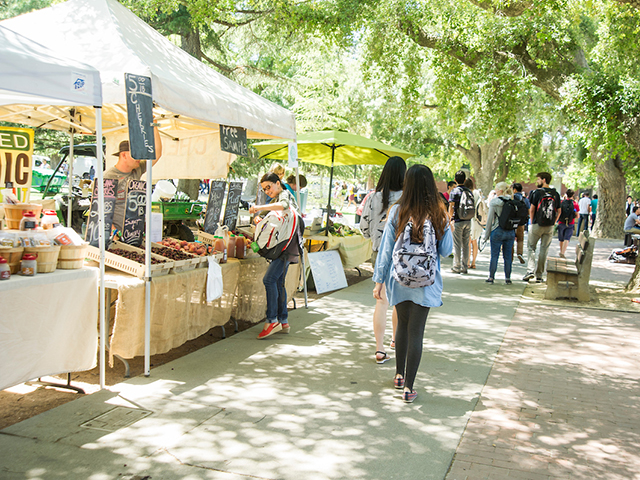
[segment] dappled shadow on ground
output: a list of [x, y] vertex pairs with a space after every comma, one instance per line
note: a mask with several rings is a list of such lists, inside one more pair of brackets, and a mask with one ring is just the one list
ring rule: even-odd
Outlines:
[[[522, 291], [521, 287], [495, 289], [476, 278], [458, 278], [450, 280], [444, 308], [433, 310], [428, 320], [423, 358], [415, 386], [420, 395], [414, 405], [403, 404], [391, 382], [396, 369], [392, 361], [380, 366], [373, 362], [371, 283], [363, 284], [318, 301], [310, 310], [290, 312], [293, 333], [259, 341], [249, 331], [154, 370], [151, 378], [138, 377], [116, 388], [120, 396], [108, 401], [148, 410], [153, 414], [113, 433], [86, 430], [58, 431], [49, 440], [53, 445], [78, 445], [78, 464], [103, 478], [139, 474], [168, 478], [179, 476], [186, 468], [196, 469], [200, 478], [213, 478], [221, 472], [256, 478], [301, 479], [347, 479], [426, 478], [443, 479], [469, 416], [474, 409]], [[104, 460], [98, 465], [86, 464], [85, 452]], [[19, 434], [39, 438], [36, 427]], [[56, 478], [56, 463], [45, 472]], [[400, 458], [404, 468], [397, 468]]]
[[535, 309], [520, 309], [507, 334], [477, 408], [470, 420], [450, 472], [447, 478], [520, 478], [623, 479], [636, 478], [640, 465], [638, 454], [640, 443], [640, 413], [638, 380], [640, 376], [640, 329], [637, 324], [638, 315], [578, 308], [572, 309], [540, 306]]

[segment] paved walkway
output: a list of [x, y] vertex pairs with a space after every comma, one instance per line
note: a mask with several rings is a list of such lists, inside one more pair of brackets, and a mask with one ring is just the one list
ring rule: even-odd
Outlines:
[[[258, 326], [155, 369], [149, 378], [139, 377], [62, 406], [0, 431], [0, 478], [15, 479], [242, 479], [346, 479], [637, 478], [640, 417], [636, 406], [640, 337], [636, 313], [607, 310], [597, 301], [585, 308], [566, 302], [540, 302], [540, 286], [504, 285], [498, 274], [496, 285], [486, 285], [487, 251], [479, 258], [479, 269], [466, 276], [445, 274], [445, 306], [431, 311], [425, 336], [425, 349], [416, 385], [420, 397], [411, 406], [402, 403], [392, 385], [393, 361], [380, 366], [373, 363], [371, 282], [366, 281], [313, 302], [310, 309], [291, 311], [292, 334], [257, 341]], [[631, 276], [632, 266], [617, 270], [603, 261], [593, 269], [594, 282], [611, 287]], [[597, 252], [598, 259], [610, 249], [607, 244]], [[525, 273], [517, 264], [514, 280]]]

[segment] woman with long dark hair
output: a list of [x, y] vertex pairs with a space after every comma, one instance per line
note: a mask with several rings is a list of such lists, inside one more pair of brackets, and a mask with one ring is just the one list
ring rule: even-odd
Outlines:
[[[397, 204], [391, 208], [381, 241], [373, 278], [375, 285], [372, 295], [379, 301], [385, 285], [390, 304], [396, 307], [398, 319], [395, 341], [396, 345], [396, 374], [394, 378], [395, 389], [403, 389], [402, 400], [407, 403], [413, 402], [417, 396], [417, 392], [413, 388], [422, 353], [423, 338], [426, 321], [430, 308], [442, 306], [441, 299], [443, 284], [440, 268], [440, 256], [447, 257], [452, 251], [452, 236], [449, 226], [449, 218], [437, 189], [433, 174], [429, 168], [423, 165], [414, 165], [407, 171], [404, 182], [402, 195]], [[436, 244], [435, 267], [431, 285], [415, 288], [403, 285], [395, 278], [398, 265], [393, 263], [394, 246], [405, 233], [406, 227], [410, 227], [410, 244]]]
[[[267, 298], [266, 321], [263, 329], [258, 336], [258, 339], [264, 339], [278, 332], [289, 333], [290, 329], [288, 320], [287, 297], [285, 286], [285, 281], [289, 265], [293, 263], [297, 263], [300, 252], [300, 239], [297, 231], [287, 248], [280, 257], [271, 261], [263, 278]], [[250, 214], [259, 212], [280, 211], [298, 207], [295, 198], [285, 187], [279, 176], [272, 172], [264, 175], [259, 182], [264, 193], [272, 199], [268, 204], [252, 206], [248, 209]], [[258, 224], [262, 216], [255, 216], [254, 222]]]
[[[375, 268], [377, 254], [387, 218], [389, 207], [395, 203], [401, 196], [406, 169], [406, 163], [401, 157], [395, 156], [389, 158], [386, 162], [373, 195], [369, 196], [365, 203], [360, 224], [360, 229], [364, 237], [372, 239], [372, 263]], [[380, 299], [376, 303], [373, 318], [373, 326], [376, 345], [375, 360], [379, 365], [390, 359], [384, 348], [384, 337], [386, 325], [386, 316], [389, 305], [383, 286]], [[392, 349], [395, 344], [395, 334], [397, 323], [397, 315], [394, 308], [392, 316], [393, 337], [391, 343]]]

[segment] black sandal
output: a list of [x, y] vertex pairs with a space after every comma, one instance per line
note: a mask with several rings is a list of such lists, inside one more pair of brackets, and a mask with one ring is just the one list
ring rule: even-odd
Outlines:
[[[375, 354], [376, 363], [381, 364], [385, 363], [386, 362], [392, 358], [385, 352], [383, 351], [376, 351]], [[378, 356], [378, 355], [382, 355], [383, 356], [381, 360]]]

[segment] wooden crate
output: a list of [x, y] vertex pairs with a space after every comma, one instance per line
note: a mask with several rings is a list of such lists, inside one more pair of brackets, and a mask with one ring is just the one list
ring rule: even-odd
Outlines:
[[[111, 267], [140, 278], [144, 278], [145, 274], [145, 265], [112, 253], [105, 250], [105, 265]], [[150, 265], [150, 277], [162, 276], [168, 274], [171, 270], [173, 266], [173, 261], [168, 261], [164, 263]], [[87, 257], [97, 262], [100, 261], [100, 249], [89, 245], [87, 252]], [[113, 242], [112, 247], [130, 251], [141, 252], [141, 249], [124, 244], [120, 242]], [[152, 253], [152, 256], [160, 260], [166, 260], [165, 258]]]

